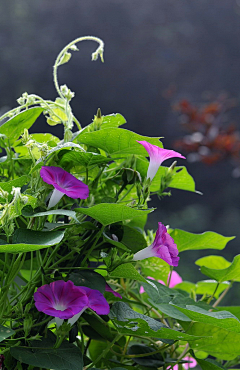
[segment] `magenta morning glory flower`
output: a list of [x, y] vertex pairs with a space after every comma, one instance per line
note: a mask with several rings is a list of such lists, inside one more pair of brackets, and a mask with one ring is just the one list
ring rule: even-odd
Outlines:
[[89, 195], [89, 190], [88, 186], [66, 171], [59, 167], [49, 166], [43, 166], [40, 171], [40, 176], [42, 177], [43, 181], [54, 186], [54, 190], [50, 199], [49, 203], [48, 208], [52, 208], [57, 204], [64, 194], [74, 199], [80, 198], [81, 199], [86, 199]]
[[84, 307], [88, 305], [88, 298], [84, 290], [74, 285], [70, 280], [66, 282], [62, 280], [58, 280], [49, 284], [44, 285], [37, 289], [37, 290], [34, 294], [35, 305], [38, 311], [44, 312], [45, 314], [63, 319], [68, 319], [79, 313]]
[[[178, 273], [174, 270], [173, 270], [171, 275], [171, 272], [169, 272], [168, 276], [169, 288], [172, 288], [178, 284], [182, 282], [182, 279]], [[145, 292], [143, 286], [141, 286], [139, 292], [141, 294]], [[160, 283], [164, 285], [167, 285], [161, 280], [157, 280]], [[153, 277], [149, 276], [146, 278], [153, 280], [155, 280]], [[169, 281], [170, 275], [171, 276], [170, 283]]]
[[157, 146], [149, 143], [146, 141], [136, 141], [139, 143], [144, 146], [144, 147], [148, 153], [150, 158], [150, 161], [147, 174], [147, 178], [153, 179], [157, 172], [159, 167], [162, 163], [164, 161], [167, 159], [177, 157], [182, 158], [186, 158], [176, 151], [164, 149]]
[[34, 294], [35, 305], [38, 311], [43, 312], [48, 315], [55, 317], [55, 320], [58, 326], [61, 325], [64, 319], [68, 319], [68, 323], [73, 324], [87, 308], [94, 310], [97, 314], [102, 315], [108, 314], [110, 310], [108, 303], [102, 294], [98, 290], [94, 290], [86, 287], [76, 286], [70, 280], [66, 282], [62, 280], [59, 280], [55, 282], [41, 286]]
[[111, 293], [115, 296], [122, 299], [122, 296], [117, 292], [115, 292], [106, 282], [105, 291], [106, 291]]
[[178, 266], [178, 261], [179, 261], [177, 245], [174, 242], [173, 238], [168, 234], [165, 226], [160, 222], [158, 224], [158, 229], [156, 233], [155, 239], [151, 245], [137, 252], [133, 257], [134, 261], [140, 260], [151, 257], [158, 257], [162, 259], [170, 265], [174, 266]]

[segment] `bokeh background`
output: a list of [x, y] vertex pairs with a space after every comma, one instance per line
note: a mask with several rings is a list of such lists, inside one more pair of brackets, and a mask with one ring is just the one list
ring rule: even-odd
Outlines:
[[[173, 108], [181, 99], [186, 99], [197, 106], [221, 96], [229, 97], [236, 102], [229, 113], [224, 114], [225, 124], [235, 122], [236, 135], [239, 128], [240, 56], [240, 0], [234, 0], [140, 0], [57, 0], [9, 0], [0, 2], [0, 107], [2, 112], [17, 105], [16, 100], [24, 92], [35, 93], [47, 99], [55, 99], [56, 95], [52, 81], [52, 66], [59, 51], [71, 40], [84, 35], [96, 35], [105, 41], [105, 63], [91, 61], [91, 54], [97, 46], [92, 42], [84, 42], [78, 45], [80, 51], [74, 54], [70, 62], [59, 69], [59, 77], [60, 85], [66, 83], [76, 95], [72, 103], [75, 114], [83, 126], [90, 123], [99, 106], [105, 115], [118, 112], [125, 116], [127, 123], [126, 127], [143, 135], [164, 137], [163, 141], [165, 148], [173, 148], [175, 140], [185, 135], [178, 114]], [[231, 176], [236, 165], [230, 157], [209, 166], [201, 162], [178, 162], [187, 167], [196, 182], [196, 187], [203, 195], [174, 190], [171, 197], [167, 197], [160, 201], [154, 197], [151, 204], [159, 208], [149, 218], [149, 227], [156, 229], [158, 221], [192, 232], [215, 231], [227, 236], [236, 235], [236, 239], [230, 243], [224, 251], [209, 251], [209, 254], [221, 254], [230, 260], [239, 253], [240, 231], [240, 197], [239, 186], [240, 178]], [[196, 281], [205, 278], [192, 263], [206, 252], [183, 252], [178, 271], [185, 280], [192, 279]], [[46, 131], [62, 136], [61, 128], [48, 126], [41, 118], [34, 126], [32, 132]], [[237, 284], [231, 298], [235, 304], [239, 304], [240, 295]]]

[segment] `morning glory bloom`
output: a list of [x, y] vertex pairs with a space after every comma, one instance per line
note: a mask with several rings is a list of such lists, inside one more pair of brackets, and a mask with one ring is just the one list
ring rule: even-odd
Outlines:
[[68, 319], [79, 313], [84, 307], [88, 305], [88, 299], [86, 295], [85, 290], [81, 289], [73, 284], [70, 280], [66, 282], [62, 280], [58, 280], [49, 284], [44, 285], [37, 289], [37, 290], [34, 294], [35, 305], [38, 311], [43, 312], [48, 315], [60, 318], [61, 319]]
[[146, 141], [136, 141], [139, 143], [144, 146], [144, 147], [148, 153], [150, 158], [150, 161], [147, 174], [147, 179], [148, 177], [152, 181], [157, 172], [159, 167], [162, 163], [164, 161], [167, 159], [177, 157], [182, 158], [186, 158], [176, 151], [164, 149], [157, 146], [149, 143]]
[[89, 190], [88, 186], [66, 171], [59, 167], [49, 166], [43, 166], [40, 171], [40, 176], [42, 177], [43, 181], [49, 184], [54, 186], [54, 190], [51, 196], [49, 203], [48, 208], [54, 207], [60, 200], [65, 193], [69, 197], [75, 199], [79, 198], [82, 199], [86, 199], [89, 195]]
[[174, 242], [173, 238], [168, 234], [165, 226], [160, 222], [158, 224], [158, 229], [156, 233], [155, 239], [151, 245], [137, 252], [133, 257], [133, 261], [142, 260], [151, 257], [158, 257], [162, 259], [170, 265], [173, 266], [178, 266], [178, 261], [179, 261], [177, 245]]
[[94, 290], [86, 287], [76, 286], [70, 280], [66, 282], [62, 280], [60, 280], [41, 286], [34, 294], [35, 305], [38, 311], [43, 312], [48, 315], [55, 317], [55, 321], [58, 327], [61, 325], [64, 319], [68, 319], [68, 323], [72, 325], [76, 322], [82, 313], [88, 308], [94, 310], [97, 314], [102, 315], [108, 314], [110, 310], [108, 303], [102, 294], [98, 290]]
[[[169, 272], [168, 276], [169, 288], [173, 288], [173, 287], [182, 282], [182, 279], [180, 275], [174, 270], [173, 270], [171, 275], [171, 272]], [[141, 286], [139, 292], [141, 294], [145, 292], [143, 286]], [[160, 280], [157, 280], [160, 283], [164, 285], [166, 285], [164, 281]], [[153, 280], [155, 280], [153, 277], [149, 276], [146, 278]], [[171, 276], [170, 283], [169, 281], [170, 275]]]

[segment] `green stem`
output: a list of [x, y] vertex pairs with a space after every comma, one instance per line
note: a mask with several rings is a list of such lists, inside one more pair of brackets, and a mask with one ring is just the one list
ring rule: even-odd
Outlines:
[[229, 285], [223, 292], [220, 296], [215, 302], [212, 307], [215, 307], [213, 308], [217, 307], [217, 306], [222, 300], [228, 292], [232, 286], [232, 281]]
[[216, 293], [220, 283], [218, 282], [216, 285], [216, 286], [213, 293], [210, 297], [207, 302], [207, 304], [210, 304], [213, 298]]
[[102, 226], [98, 233], [97, 234], [96, 238], [93, 244], [85, 256], [82, 262], [82, 265], [84, 265], [84, 264], [88, 258], [90, 256], [96, 245], [104, 230], [105, 226]]
[[74, 40], [64, 47], [60, 53], [58, 55], [54, 64], [53, 70], [53, 74], [54, 84], [57, 91], [60, 97], [65, 100], [65, 98], [62, 93], [59, 87], [57, 75], [57, 71], [60, 64], [60, 62], [63, 56], [68, 50], [69, 48], [79, 42], [87, 40], [95, 41], [95, 42], [99, 43], [99, 47], [97, 49], [94, 54], [97, 56], [98, 54], [102, 55], [103, 53], [104, 48], [104, 44], [102, 40], [96, 37], [92, 36], [83, 36], [85, 37], [81, 37]]
[[132, 184], [132, 186], [130, 186], [130, 187], [122, 197], [122, 198], [117, 201], [120, 202], [131, 192], [131, 191], [135, 185], [136, 184]]
[[96, 364], [103, 358], [105, 358], [105, 356], [109, 351], [116, 341], [118, 341], [122, 336], [121, 334], [117, 334], [115, 338], [114, 338], [112, 342], [109, 343], [105, 349], [92, 363], [85, 367], [85, 370], [86, 370], [95, 366], [95, 364]]

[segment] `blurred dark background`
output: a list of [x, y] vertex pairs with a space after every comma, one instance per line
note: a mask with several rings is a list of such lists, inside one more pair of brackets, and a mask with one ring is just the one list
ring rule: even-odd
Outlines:
[[[90, 123], [98, 107], [106, 114], [118, 112], [125, 116], [127, 123], [126, 128], [147, 136], [162, 136], [165, 148], [172, 149], [174, 140], [184, 135], [178, 116], [172, 107], [183, 98], [195, 104], [203, 103], [207, 96], [218, 96], [223, 93], [235, 99], [237, 103], [229, 116], [229, 120], [233, 121], [239, 130], [240, 62], [240, 0], [197, 0], [147, 0], [87, 0], [56, 1], [42, 0], [9, 0], [0, 2], [0, 84], [1, 88], [0, 105], [2, 112], [17, 105], [16, 100], [23, 92], [34, 93], [48, 99], [55, 99], [56, 95], [52, 80], [52, 66], [59, 51], [68, 43], [79, 36], [92, 35], [102, 38], [105, 42], [104, 65], [99, 61], [91, 63], [91, 54], [96, 48], [95, 42], [84, 42], [78, 45], [80, 51], [73, 54], [71, 61], [59, 69], [59, 84], [67, 84], [76, 95], [72, 103], [73, 110], [83, 126]], [[196, 187], [203, 195], [172, 190], [173, 196], [165, 198], [160, 202], [157, 198], [153, 198], [153, 205], [159, 209], [150, 216], [149, 227], [156, 229], [158, 221], [193, 232], [215, 231], [227, 236], [235, 235], [238, 237], [223, 251], [209, 251], [209, 254], [221, 254], [230, 260], [239, 252], [240, 230], [240, 214], [239, 207], [240, 199], [239, 184], [240, 178], [232, 176], [234, 165], [230, 159], [224, 159], [210, 166], [200, 162], [188, 163], [182, 160], [179, 164], [186, 165], [196, 182]], [[197, 251], [189, 253], [183, 253], [178, 270], [185, 280], [192, 279], [196, 281], [205, 277], [190, 263], [206, 253]], [[34, 125], [33, 131], [38, 132], [43, 130], [59, 135], [63, 134], [58, 126], [48, 127], [43, 120]]]

